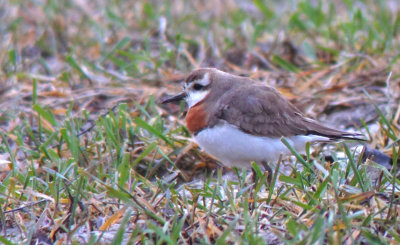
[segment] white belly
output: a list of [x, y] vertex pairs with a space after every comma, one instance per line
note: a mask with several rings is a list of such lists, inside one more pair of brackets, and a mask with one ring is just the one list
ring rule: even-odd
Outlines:
[[[206, 152], [219, 160], [225, 165], [230, 167], [234, 166], [239, 167], [250, 167], [253, 160], [259, 164], [264, 161], [268, 163], [276, 163], [281, 153], [284, 155], [290, 154], [289, 149], [282, 143], [280, 138], [261, 137], [248, 134], [243, 132], [235, 126], [224, 123], [226, 124], [216, 126], [212, 128], [202, 130], [194, 137], [199, 146]], [[311, 141], [316, 141], [327, 140], [328, 138], [320, 136], [309, 135], [307, 136], [297, 136], [287, 137], [290, 144], [299, 152], [304, 152], [306, 142]]]

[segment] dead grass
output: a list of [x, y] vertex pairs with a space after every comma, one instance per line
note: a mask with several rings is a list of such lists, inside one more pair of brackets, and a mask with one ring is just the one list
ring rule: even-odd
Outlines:
[[[17, 1], [0, 3], [0, 65], [0, 142], [0, 205], [1, 242], [8, 244], [30, 243], [153, 244], [215, 244], [309, 244], [400, 243], [397, 166], [400, 116], [399, 7], [396, 1], [334, 1], [330, 4], [313, 4], [307, 1], [267, 5], [260, 1], [92, 1], [76, 0], [72, 1]], [[312, 146], [305, 157], [285, 158], [275, 166], [280, 171], [270, 187], [266, 182], [266, 175], [257, 169], [258, 177], [255, 184], [248, 180], [246, 171], [221, 169], [192, 143], [182, 120], [184, 105], [160, 106], [159, 99], [180, 90], [180, 82], [192, 68], [211, 66], [233, 73], [249, 76], [262, 83], [275, 86], [289, 99], [308, 115], [335, 127], [363, 132], [370, 141], [363, 151], [353, 145]]]

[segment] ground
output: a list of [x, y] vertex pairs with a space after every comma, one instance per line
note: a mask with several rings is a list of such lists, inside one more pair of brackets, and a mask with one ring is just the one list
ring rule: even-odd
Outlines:
[[[400, 86], [400, 7], [396, 1], [268, 1], [236, 1], [232, 0], [192, 1], [141, 1], [109, 0], [97, 1], [77, 0], [69, 1], [6, 1], [0, 3], [0, 106], [0, 242], [7, 244], [33, 243], [50, 244], [121, 244], [315, 244], [395, 244], [400, 242], [399, 211], [399, 181], [396, 177], [399, 150]], [[305, 157], [295, 153], [274, 165], [275, 174], [272, 183], [266, 182], [267, 174], [254, 165], [257, 178], [253, 183], [250, 170], [226, 169], [196, 146], [184, 124], [185, 104], [160, 105], [162, 99], [181, 90], [182, 81], [189, 72], [200, 67], [214, 67], [234, 74], [251, 77], [257, 82], [274, 86], [306, 115], [335, 128], [364, 133], [367, 143], [349, 142], [308, 146]]]

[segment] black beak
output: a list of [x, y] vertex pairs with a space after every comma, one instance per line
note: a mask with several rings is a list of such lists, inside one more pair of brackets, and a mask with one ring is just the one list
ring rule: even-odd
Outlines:
[[161, 101], [163, 102], [160, 103], [164, 104], [176, 101], [180, 101], [186, 97], [187, 95], [184, 91], [174, 96], [167, 98]]

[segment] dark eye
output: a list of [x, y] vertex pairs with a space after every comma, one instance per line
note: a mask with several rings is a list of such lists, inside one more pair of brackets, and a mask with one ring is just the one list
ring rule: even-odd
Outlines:
[[200, 84], [197, 83], [193, 85], [193, 89], [195, 90], [199, 90], [203, 89], [204, 86]]

